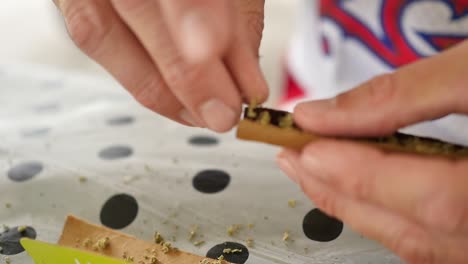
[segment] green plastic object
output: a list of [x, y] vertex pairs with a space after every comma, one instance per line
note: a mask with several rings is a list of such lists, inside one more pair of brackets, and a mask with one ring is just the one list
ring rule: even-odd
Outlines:
[[36, 264], [129, 264], [122, 260], [113, 258], [88, 252], [66, 247], [50, 244], [43, 242], [31, 239], [23, 238], [20, 242], [27, 252], [32, 258]]

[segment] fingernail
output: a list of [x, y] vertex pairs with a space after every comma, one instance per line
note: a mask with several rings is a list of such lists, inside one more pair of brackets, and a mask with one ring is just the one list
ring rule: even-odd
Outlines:
[[231, 129], [234, 124], [239, 117], [236, 114], [234, 110], [233, 110], [218, 99], [210, 99], [201, 106], [200, 110], [203, 118], [209, 129], [213, 130], [217, 132], [225, 132]]
[[193, 115], [188, 112], [187, 109], [184, 109], [180, 111], [179, 116], [182, 120], [188, 123], [193, 126], [199, 126], [193, 117]]
[[308, 153], [302, 156], [302, 165], [310, 172], [311, 176], [316, 177], [322, 180], [322, 181], [326, 181], [330, 178], [328, 178], [328, 174], [323, 171], [320, 161], [315, 155]]
[[296, 171], [289, 160], [289, 159], [281, 155], [279, 157], [278, 155], [277, 161], [278, 165], [283, 172], [294, 182], [297, 183], [299, 182], [298, 177], [296, 174]]
[[184, 38], [180, 40], [182, 44], [182, 48], [185, 53], [189, 59], [196, 61], [201, 61], [207, 58], [211, 49], [211, 39], [212, 37], [204, 17], [203, 13], [199, 10], [194, 10], [184, 16], [182, 23], [181, 32], [183, 37]]

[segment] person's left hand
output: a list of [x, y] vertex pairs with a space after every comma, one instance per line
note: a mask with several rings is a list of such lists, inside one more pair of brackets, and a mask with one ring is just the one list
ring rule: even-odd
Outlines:
[[[440, 158], [388, 153], [355, 143], [330, 140], [322, 140], [310, 144], [300, 153], [287, 149], [278, 155], [279, 167], [302, 187], [303, 191], [314, 201], [316, 206], [328, 214], [342, 220], [355, 230], [382, 243], [409, 263], [415, 264], [454, 263], [468, 263], [468, 160], [449, 160]], [[404, 67], [392, 73], [375, 78], [350, 92], [339, 96], [335, 99], [304, 103], [296, 107], [294, 115], [295, 121], [306, 130], [325, 135], [368, 136], [386, 135], [408, 125], [445, 116], [452, 113], [468, 114], [468, 40], [461, 44], [440, 54]]]

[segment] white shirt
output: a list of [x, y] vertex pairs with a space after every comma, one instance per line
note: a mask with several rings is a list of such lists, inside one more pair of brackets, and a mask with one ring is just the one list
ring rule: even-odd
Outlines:
[[[295, 85], [295, 91], [285, 91], [282, 108], [290, 110], [299, 102], [305, 100], [328, 98], [349, 90], [361, 83], [379, 74], [390, 72], [401, 66], [427, 56], [436, 54], [468, 37], [468, 0], [325, 0], [318, 1], [304, 0], [299, 15], [299, 26], [290, 46], [288, 57], [289, 77]], [[436, 121], [422, 123], [403, 130], [405, 132], [423, 136], [429, 136], [457, 143], [468, 144], [468, 117], [451, 115]]]

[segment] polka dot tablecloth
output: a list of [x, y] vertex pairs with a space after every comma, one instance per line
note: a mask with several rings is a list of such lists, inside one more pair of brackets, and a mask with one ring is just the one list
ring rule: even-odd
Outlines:
[[[58, 239], [67, 213], [82, 218], [150, 241], [156, 230], [183, 250], [210, 257], [220, 256], [226, 247], [243, 251], [226, 255], [227, 260], [236, 263], [351, 263], [401, 263], [398, 258], [377, 244], [353, 232], [339, 221], [322, 214], [275, 165], [274, 158], [278, 148], [235, 140], [234, 132], [218, 135], [203, 129], [186, 128], [158, 116], [140, 106], [116, 83], [109, 79], [99, 79], [40, 67], [24, 66], [3, 66], [0, 71], [0, 223], [10, 227], [0, 234], [0, 262], [7, 256], [15, 263], [33, 263], [16, 241], [25, 236], [55, 243]], [[17, 226], [28, 226], [18, 231]]]

